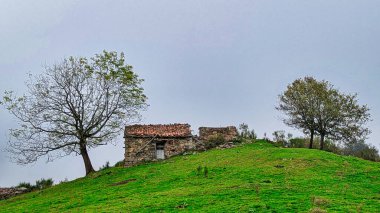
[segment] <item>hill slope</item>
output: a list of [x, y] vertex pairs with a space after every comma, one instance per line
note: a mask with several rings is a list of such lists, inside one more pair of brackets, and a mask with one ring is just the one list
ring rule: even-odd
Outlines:
[[[177, 211], [222, 212], [304, 212], [322, 210], [345, 212], [375, 212], [380, 211], [380, 164], [351, 157], [340, 156], [323, 151], [302, 149], [291, 149], [277, 148], [263, 141], [258, 142], [231, 149], [219, 150], [214, 150], [193, 155], [180, 156], [161, 162], [142, 165], [131, 168], [111, 168], [77, 180], [61, 184], [45, 190], [24, 195], [0, 202], [0, 211], [5, 212], [27, 211], [78, 212], [106, 211], [117, 212], [149, 212], [162, 210], [166, 212]], [[204, 166], [208, 171], [208, 177], [204, 177]], [[199, 165], [203, 169], [198, 172]], [[119, 183], [124, 180], [124, 184]]]

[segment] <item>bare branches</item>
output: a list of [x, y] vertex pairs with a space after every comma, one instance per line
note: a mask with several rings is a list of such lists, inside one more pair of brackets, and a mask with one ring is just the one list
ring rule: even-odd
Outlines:
[[83, 152], [83, 146], [91, 148], [106, 144], [118, 135], [127, 122], [139, 119], [139, 111], [146, 108], [146, 98], [140, 85], [142, 81], [132, 70], [132, 66], [125, 64], [124, 54], [119, 55], [115, 52], [104, 52], [88, 60], [84, 58], [76, 58], [72, 57], [64, 59], [61, 63], [45, 67], [45, 72], [38, 76], [32, 76], [27, 83], [28, 93], [19, 99], [11, 92], [6, 93], [2, 102], [13, 115], [20, 121], [21, 127], [11, 131], [11, 138], [8, 150], [16, 156], [19, 163], [29, 163], [35, 161], [40, 157], [46, 155], [51, 159], [73, 153], [88, 154]]

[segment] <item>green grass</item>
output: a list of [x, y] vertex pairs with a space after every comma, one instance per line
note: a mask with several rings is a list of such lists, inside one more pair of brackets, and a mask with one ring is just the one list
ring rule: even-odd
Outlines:
[[[212, 150], [194, 155], [180, 156], [161, 162], [142, 165], [131, 168], [110, 168], [87, 177], [61, 184], [48, 189], [23, 195], [4, 201], [0, 201], [0, 212], [161, 212], [280, 212], [305, 212], [323, 210], [330, 212], [380, 212], [380, 164], [351, 157], [341, 156], [318, 150], [277, 148], [263, 141], [258, 142], [231, 149], [219, 150]], [[208, 177], [204, 177], [204, 171], [197, 172], [199, 166], [208, 168]], [[114, 186], [112, 184], [131, 179], [137, 179], [126, 184]]]

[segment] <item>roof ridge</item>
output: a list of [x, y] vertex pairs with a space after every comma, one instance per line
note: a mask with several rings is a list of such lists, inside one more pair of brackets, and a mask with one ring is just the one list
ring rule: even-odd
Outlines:
[[173, 124], [142, 124], [130, 125], [125, 127], [125, 136], [144, 136], [144, 137], [148, 136], [150, 137], [154, 136], [163, 137], [187, 137], [191, 136], [191, 134], [190, 125], [186, 123], [185, 124], [175, 123]]

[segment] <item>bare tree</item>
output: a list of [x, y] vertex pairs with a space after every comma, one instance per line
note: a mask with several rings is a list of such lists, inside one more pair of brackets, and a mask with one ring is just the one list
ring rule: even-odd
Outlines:
[[271, 134], [275, 137], [272, 139], [276, 142], [281, 142], [283, 145], [286, 141], [285, 131], [283, 130], [277, 130], [275, 131]]
[[250, 130], [248, 124], [243, 123], [239, 125], [240, 135], [241, 138], [248, 139], [254, 139], [254, 141], [257, 137], [256, 133], [255, 133], [254, 129]]
[[28, 93], [21, 97], [16, 97], [13, 92], [6, 92], [2, 102], [7, 108], [20, 122], [20, 128], [10, 130], [10, 138], [8, 150], [20, 165], [34, 162], [42, 156], [48, 155], [48, 161], [74, 153], [81, 155], [85, 164], [86, 175], [94, 171], [88, 152], [89, 149], [114, 141], [127, 122], [135, 121], [140, 118], [139, 111], [146, 108], [146, 97], [141, 86], [142, 81], [132, 70], [132, 66], [126, 64], [124, 54], [104, 51], [90, 59], [70, 57], [55, 65], [45, 67], [45, 72], [37, 76], [31, 76], [27, 83]]

